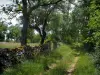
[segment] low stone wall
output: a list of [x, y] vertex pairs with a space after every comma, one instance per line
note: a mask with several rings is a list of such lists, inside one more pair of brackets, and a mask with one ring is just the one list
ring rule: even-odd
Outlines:
[[20, 63], [24, 61], [24, 59], [34, 59], [34, 57], [35, 57], [41, 52], [45, 53], [45, 52], [49, 53], [47, 52], [50, 51], [50, 44], [47, 43], [41, 46], [33, 46], [35, 47], [28, 46], [24, 46], [23, 48], [23, 46], [16, 48], [12, 49], [6, 48], [0, 48], [0, 73], [3, 72], [3, 68], [5, 68], [16, 64]]
[[35, 57], [33, 56], [37, 56], [35, 55], [39, 54], [41, 48], [42, 47], [38, 46], [33, 47], [27, 46], [24, 47], [20, 47], [12, 49], [6, 48], [0, 48], [0, 74], [3, 70], [3, 68], [11, 66], [22, 62], [24, 58], [27, 59], [31, 59]]

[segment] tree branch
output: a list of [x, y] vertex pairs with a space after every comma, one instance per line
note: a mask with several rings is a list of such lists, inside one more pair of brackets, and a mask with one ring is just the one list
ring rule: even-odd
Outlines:
[[55, 2], [46, 3], [39, 5], [42, 6], [46, 6], [50, 5], [57, 4], [63, 0], [59, 0]]
[[28, 1], [29, 7], [31, 7], [31, 4], [29, 0]]
[[29, 27], [35, 29], [38, 33], [39, 31], [39, 33], [42, 38], [42, 34], [40, 28], [37, 26], [33, 26], [29, 25]]
[[24, 16], [28, 15], [27, 14], [27, 1], [26, 0], [22, 0], [23, 8], [23, 10], [22, 11]]
[[47, 6], [55, 4], [57, 4], [63, 0], [57, 0], [59, 1], [47, 3], [41, 4], [38, 3], [38, 4], [34, 6], [29, 9], [28, 14], [31, 14], [32, 12], [32, 11], [41, 6]]

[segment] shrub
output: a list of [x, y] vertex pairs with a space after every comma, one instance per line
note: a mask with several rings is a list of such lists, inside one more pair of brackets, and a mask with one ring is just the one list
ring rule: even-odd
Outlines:
[[95, 53], [93, 53], [93, 57], [96, 68], [100, 71], [100, 49], [99, 48], [95, 48]]

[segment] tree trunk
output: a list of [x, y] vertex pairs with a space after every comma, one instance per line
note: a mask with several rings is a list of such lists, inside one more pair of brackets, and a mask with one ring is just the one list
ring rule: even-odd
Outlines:
[[43, 29], [43, 33], [41, 37], [41, 41], [40, 44], [43, 45], [44, 43], [44, 41], [46, 37], [46, 33]]
[[27, 10], [27, 0], [22, 0], [23, 6], [23, 12], [22, 10], [23, 16], [23, 25], [21, 33], [21, 45], [24, 46], [22, 45], [27, 45], [27, 31], [29, 23], [29, 16]]
[[23, 45], [27, 45], [27, 35], [28, 23], [29, 23], [27, 19], [25, 18], [24, 17], [23, 23], [23, 27], [21, 33], [21, 43], [22, 47]]
[[44, 43], [44, 41], [46, 37], [46, 33], [45, 29], [47, 25], [48, 16], [51, 15], [49, 14], [51, 13], [47, 14], [46, 18], [44, 20], [43, 28], [42, 29], [42, 33], [41, 42], [40, 42], [42, 46]]

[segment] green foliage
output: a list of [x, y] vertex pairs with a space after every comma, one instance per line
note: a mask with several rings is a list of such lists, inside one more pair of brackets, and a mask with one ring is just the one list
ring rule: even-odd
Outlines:
[[33, 41], [34, 39], [35, 41], [34, 36], [34, 30], [29, 28], [28, 27], [27, 36], [27, 43], [32, 43]]
[[92, 54], [96, 68], [98, 69], [98, 72], [96, 73], [100, 73], [100, 50], [98, 46], [95, 51], [96, 52]]
[[95, 52], [93, 55], [95, 63], [96, 66], [99, 71], [100, 69], [99, 70], [100, 64], [99, 66], [100, 59], [100, 51], [99, 53], [100, 47], [100, 39], [99, 41], [100, 37], [100, 24], [99, 26], [100, 22], [100, 19], [99, 21], [100, 17], [100, 6], [99, 1], [95, 0], [92, 0], [90, 7], [90, 19], [88, 25], [89, 29], [93, 31], [92, 32], [90, 36], [92, 37], [89, 37], [90, 41], [96, 46], [92, 47], [94, 48]]
[[75, 71], [73, 75], [96, 75], [96, 71], [97, 71], [95, 67], [91, 57], [87, 54], [81, 54], [81, 55], [77, 64], [76, 67]]
[[96, 5], [96, 1], [94, 0], [91, 2], [90, 12], [91, 10], [90, 16], [89, 25], [88, 23], [89, 28], [93, 30], [92, 36], [94, 40], [96, 45], [98, 46], [100, 43], [99, 38], [100, 40], [99, 36], [100, 38], [100, 30], [99, 32], [100, 28], [100, 24], [99, 26], [100, 22], [99, 20], [100, 18], [100, 9], [96, 9], [100, 7], [100, 5]]
[[41, 38], [40, 39], [40, 35], [39, 34], [35, 34], [33, 38], [31, 39], [33, 39], [33, 43], [39, 43]]
[[[52, 33], [49, 33], [52, 35], [48, 37], [50, 37], [52, 41], [56, 42], [60, 41], [61, 42], [68, 43], [72, 43], [75, 38], [74, 36], [77, 36], [76, 35], [73, 30], [75, 30], [75, 27], [72, 27], [75, 25], [71, 25], [72, 21], [72, 14], [70, 17], [67, 13], [69, 12], [63, 13], [59, 12], [55, 12], [51, 14], [50, 17], [50, 22], [47, 28], [47, 31]], [[75, 35], [73, 35], [73, 32], [75, 34]]]
[[11, 26], [8, 28], [9, 32], [7, 35], [7, 40], [11, 41], [9, 40], [11, 39], [15, 39], [13, 40], [17, 42], [20, 41], [20, 37], [21, 33], [20, 35], [21, 29], [20, 27], [16, 25], [17, 26]]
[[7, 31], [7, 26], [0, 22], [0, 41], [4, 41], [5, 39], [5, 35]]
[[72, 44], [72, 47], [78, 50], [81, 48], [82, 48], [83, 44], [78, 42], [76, 42]]

